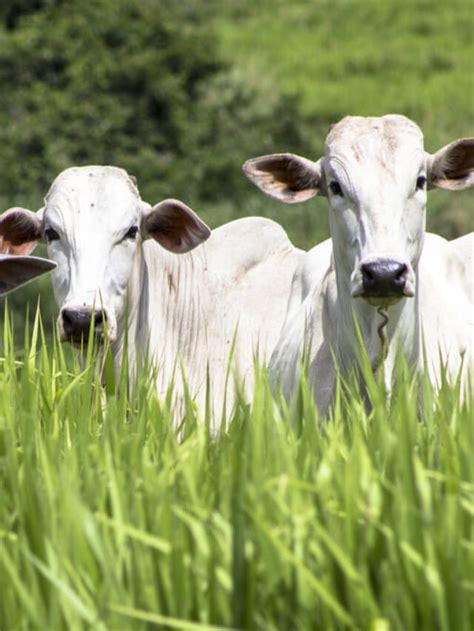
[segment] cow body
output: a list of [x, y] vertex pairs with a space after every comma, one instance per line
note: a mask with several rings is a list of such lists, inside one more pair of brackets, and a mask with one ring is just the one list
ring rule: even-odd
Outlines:
[[221, 413], [226, 396], [227, 412], [233, 408], [233, 385], [226, 386], [231, 351], [233, 356], [230, 375], [232, 383], [234, 370], [245, 384], [245, 393], [250, 397], [253, 381], [254, 358], [268, 360], [278, 338], [285, 315], [292, 275], [300, 255], [291, 244], [282, 228], [272, 221], [256, 218], [235, 220], [214, 230], [207, 241], [190, 253], [179, 255], [168, 252], [152, 241], [145, 242], [128, 285], [128, 328], [124, 322], [119, 322], [117, 337], [112, 346], [118, 369], [121, 362], [126, 333], [128, 340], [130, 372], [135, 372], [138, 359], [146, 354], [157, 369], [157, 386], [160, 397], [164, 396], [172, 380], [176, 379], [176, 388], [181, 391], [181, 366], [191, 395], [203, 410], [206, 391], [206, 380], [209, 373], [212, 393], [211, 406], [217, 419]]
[[[452, 243], [434, 234], [427, 234], [417, 273], [416, 281], [420, 289], [415, 299], [390, 308], [387, 326], [388, 354], [382, 363], [381, 339], [377, 329], [385, 320], [377, 311], [365, 313], [339, 297], [333, 260], [332, 241], [328, 240], [309, 251], [294, 276], [287, 315], [280, 336], [270, 360], [269, 371], [273, 382], [280, 385], [286, 398], [290, 399], [299, 381], [303, 356], [310, 371], [308, 375], [320, 413], [326, 414], [335, 390], [337, 367], [346, 375], [360, 364], [360, 348], [352, 316], [354, 312], [361, 331], [366, 353], [374, 371], [381, 367], [388, 390], [393, 386], [396, 362], [400, 352], [413, 365], [421, 368], [424, 360], [433, 385], [441, 385], [442, 364], [446, 364], [449, 373], [455, 378], [463, 365], [465, 374], [473, 367], [474, 341], [473, 296], [468, 290], [470, 275], [464, 275], [465, 260], [461, 258]], [[466, 235], [465, 239], [474, 245], [474, 235]], [[362, 306], [367, 310], [374, 308]]]
[[464, 382], [473, 369], [472, 288], [472, 236], [468, 235], [450, 243], [438, 236], [425, 234], [426, 188], [439, 187], [455, 190], [470, 187], [474, 181], [474, 138], [456, 141], [433, 156], [424, 153], [422, 133], [413, 122], [401, 116], [390, 115], [379, 118], [347, 117], [331, 129], [327, 139], [325, 155], [315, 163], [291, 154], [277, 154], [249, 160], [243, 167], [249, 178], [265, 192], [287, 203], [304, 201], [318, 194], [328, 196], [331, 239], [317, 246], [306, 255], [295, 274], [285, 323], [270, 362], [272, 380], [280, 383], [288, 399], [295, 392], [302, 356], [306, 357], [319, 411], [326, 414], [334, 393], [337, 369], [344, 375], [360, 368], [360, 343], [357, 327], [373, 370], [382, 374], [388, 389], [392, 386], [398, 358], [402, 353], [412, 367], [422, 367], [423, 349], [426, 353], [427, 369], [434, 384], [439, 384], [444, 363], [453, 379], [462, 369]]
[[219, 423], [225, 400], [227, 413], [233, 408], [233, 372], [244, 380], [247, 395], [252, 390], [254, 353], [262, 360], [269, 357], [283, 323], [292, 277], [302, 253], [294, 248], [282, 228], [271, 220], [252, 218], [236, 220], [211, 232], [192, 210], [177, 200], [166, 200], [153, 207], [141, 200], [136, 185], [126, 172], [114, 167], [80, 167], [66, 170], [56, 178], [46, 198], [44, 208], [36, 213], [18, 209], [5, 213], [0, 219], [0, 232], [5, 241], [46, 240], [50, 257], [58, 264], [53, 276], [53, 287], [59, 308], [58, 327], [60, 338], [80, 346], [87, 339], [92, 326], [97, 337], [110, 340], [116, 371], [120, 370], [127, 347], [129, 373], [132, 378], [145, 360], [156, 370], [156, 384], [160, 395], [165, 395], [172, 382], [176, 396], [177, 422], [182, 408], [183, 377], [191, 394], [203, 412], [207, 380], [212, 388], [207, 403], [215, 424]]

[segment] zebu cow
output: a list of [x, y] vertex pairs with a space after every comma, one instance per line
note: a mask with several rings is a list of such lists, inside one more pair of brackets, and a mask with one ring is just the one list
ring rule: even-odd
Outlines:
[[247, 218], [231, 222], [211, 232], [195, 213], [180, 201], [168, 199], [152, 207], [141, 200], [135, 182], [120, 168], [92, 166], [67, 169], [56, 178], [46, 198], [44, 208], [36, 213], [20, 209], [8, 211], [0, 217], [0, 230], [5, 242], [14, 237], [16, 243], [43, 239], [47, 242], [49, 255], [58, 264], [52, 280], [59, 309], [58, 328], [61, 339], [78, 344], [87, 337], [94, 311], [96, 332], [100, 335], [106, 330], [117, 370], [121, 363], [125, 339], [128, 343], [129, 372], [134, 375], [137, 364], [146, 354], [158, 368], [158, 392], [164, 396], [174, 376], [179, 383], [181, 366], [191, 394], [203, 405], [207, 374], [212, 388], [211, 404], [218, 422], [225, 394], [227, 398], [227, 412], [232, 408], [232, 386], [226, 387], [227, 365], [235, 334], [234, 366], [251, 392], [254, 354], [258, 351], [261, 360], [269, 356], [283, 323], [292, 277], [300, 256], [278, 223], [260, 218]]
[[56, 266], [54, 262], [42, 258], [26, 256], [20, 256], [0, 254], [0, 295], [4, 295], [25, 284], [37, 277], [50, 271]]
[[440, 379], [440, 354], [451, 375], [455, 375], [463, 362], [465, 373], [473, 370], [473, 324], [472, 255], [474, 244], [474, 234], [449, 242], [436, 235], [425, 234], [426, 188], [438, 187], [450, 190], [466, 189], [474, 184], [474, 138], [457, 140], [431, 156], [423, 150], [423, 135], [417, 125], [403, 116], [389, 115], [379, 118], [347, 117], [332, 127], [326, 141], [325, 155], [316, 162], [290, 154], [275, 154], [246, 161], [244, 171], [250, 180], [266, 193], [285, 203], [301, 202], [320, 194], [328, 197], [331, 239], [310, 250], [295, 273], [285, 323], [270, 362], [270, 376], [280, 383], [287, 398], [294, 392], [303, 351], [309, 362], [309, 374], [320, 413], [326, 413], [334, 391], [337, 364], [345, 375], [358, 364], [360, 353], [354, 319], [358, 324], [373, 369], [382, 367], [387, 388], [391, 386], [398, 353], [402, 351], [413, 367], [421, 365], [424, 344], [430, 378], [436, 385]]

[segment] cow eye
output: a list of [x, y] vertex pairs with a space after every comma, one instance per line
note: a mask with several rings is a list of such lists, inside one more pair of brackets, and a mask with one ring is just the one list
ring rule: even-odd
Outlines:
[[426, 177], [422, 175], [417, 178], [416, 184], [416, 188], [417, 190], [421, 190], [425, 188], [427, 180]]
[[134, 225], [133, 227], [132, 225], [124, 236], [124, 239], [136, 240], [135, 239], [138, 232], [138, 226]]
[[329, 187], [332, 193], [333, 194], [339, 196], [343, 196], [342, 188], [338, 182], [334, 180], [330, 182]]
[[60, 237], [56, 230], [50, 227], [49, 227], [45, 229], [44, 234], [45, 240], [49, 243], [56, 240], [59, 240]]

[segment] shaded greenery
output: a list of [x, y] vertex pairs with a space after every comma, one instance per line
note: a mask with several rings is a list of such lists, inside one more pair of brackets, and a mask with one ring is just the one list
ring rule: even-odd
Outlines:
[[[283, 133], [290, 144], [300, 141], [294, 109], [290, 101], [278, 95], [265, 99], [265, 108], [256, 86], [249, 84], [218, 56], [216, 36], [209, 24], [214, 2], [169, 3], [162, 0], [100, 0], [84, 2], [44, 3], [42, 8], [17, 20], [15, 28], [3, 32], [0, 38], [0, 85], [9, 86], [0, 92], [0, 140], [2, 144], [0, 195], [9, 199], [26, 199], [44, 195], [54, 177], [66, 167], [77, 164], [113, 164], [121, 166], [137, 176], [142, 196], [152, 202], [171, 195], [184, 197], [188, 203], [224, 198], [238, 202], [246, 185], [240, 173], [240, 162], [246, 157], [252, 142], [269, 150], [277, 135]], [[228, 168], [231, 160], [237, 163], [237, 169]], [[226, 184], [226, 195], [222, 190], [223, 180]]]
[[272, 396], [264, 373], [258, 376], [251, 408], [241, 400], [227, 430], [214, 439], [189, 401], [181, 442], [176, 438], [167, 401], [158, 401], [150, 389], [149, 373], [141, 374], [136, 392], [128, 398], [124, 377], [115, 382], [107, 375], [105, 392], [101, 389], [97, 359], [91, 348], [83, 366], [65, 359], [62, 345], [46, 346], [36, 328], [20, 362], [7, 327], [5, 355], [0, 356], [0, 564], [0, 627], [38, 629], [213, 629], [215, 624], [234, 629], [298, 630], [369, 629], [376, 631], [470, 631], [474, 623], [473, 572], [474, 562], [474, 480], [472, 400], [460, 406], [456, 389], [445, 384], [438, 395], [425, 386], [421, 423], [416, 385], [402, 366], [398, 388], [388, 405], [383, 392], [367, 374], [373, 407], [369, 414], [356, 390], [338, 398], [332, 422], [319, 426], [313, 400], [305, 384], [301, 383], [296, 428], [282, 402]]

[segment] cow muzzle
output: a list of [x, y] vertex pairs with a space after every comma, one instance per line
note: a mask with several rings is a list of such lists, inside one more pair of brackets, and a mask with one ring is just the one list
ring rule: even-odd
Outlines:
[[108, 316], [106, 310], [96, 310], [85, 308], [62, 308], [58, 320], [58, 329], [61, 342], [70, 342], [74, 345], [78, 346], [87, 343], [92, 333], [99, 342], [102, 342], [106, 336]]
[[352, 297], [361, 297], [368, 301], [372, 306], [389, 306], [396, 303], [404, 297], [414, 297], [414, 292], [413, 273], [410, 265], [400, 260], [384, 258], [379, 258], [375, 259], [362, 261], [359, 267], [356, 284], [352, 292]]

